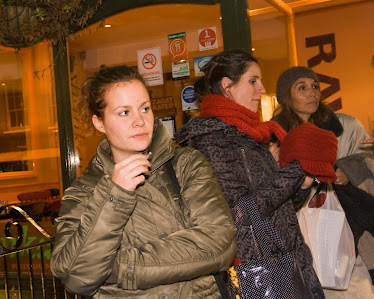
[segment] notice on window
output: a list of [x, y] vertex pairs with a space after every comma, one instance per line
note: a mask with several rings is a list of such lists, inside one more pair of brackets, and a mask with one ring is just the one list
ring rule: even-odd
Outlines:
[[168, 35], [169, 51], [169, 56], [170, 62], [177, 62], [188, 59], [187, 45], [186, 38], [186, 33], [184, 32], [179, 32], [181, 33], [177, 33]]
[[194, 60], [194, 72], [196, 77], [201, 76], [205, 75], [204, 74], [201, 70], [203, 66], [205, 66], [210, 60], [215, 55], [206, 55], [208, 56], [195, 57]]
[[176, 108], [174, 104], [174, 97], [172, 96], [169, 96], [165, 97], [151, 98], [152, 109], [155, 116], [159, 117], [174, 116], [176, 115]]
[[137, 56], [138, 70], [146, 82], [148, 86], [153, 86], [160, 85], [164, 84], [163, 78], [163, 74], [161, 54], [161, 50], [160, 46], [155, 48], [152, 48], [140, 50], [137, 51]]
[[188, 59], [187, 61], [181, 62], [173, 62], [172, 65], [172, 75], [173, 79], [182, 79], [189, 78], [190, 74], [189, 63]]
[[208, 27], [210, 28], [206, 28], [198, 30], [198, 36], [199, 50], [202, 51], [219, 48], [218, 47], [218, 45], [216, 31], [216, 27]]
[[181, 94], [182, 104], [182, 111], [186, 111], [199, 109], [199, 105], [193, 86], [187, 86], [182, 90]]

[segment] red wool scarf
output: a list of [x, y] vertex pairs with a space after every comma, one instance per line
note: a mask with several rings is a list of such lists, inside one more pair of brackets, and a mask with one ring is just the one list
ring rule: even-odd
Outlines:
[[280, 142], [287, 134], [279, 124], [273, 121], [260, 122], [260, 112], [254, 113], [254, 112], [226, 97], [214, 94], [207, 94], [204, 98], [200, 106], [202, 117], [217, 117], [228, 124], [233, 125], [241, 132], [245, 133], [252, 137], [256, 141], [262, 143], [268, 143], [271, 139], [272, 134], [274, 134]]

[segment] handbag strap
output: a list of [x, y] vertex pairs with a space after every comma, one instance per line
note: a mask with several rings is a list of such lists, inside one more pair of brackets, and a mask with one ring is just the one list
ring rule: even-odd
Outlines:
[[315, 194], [319, 194], [322, 190], [323, 187], [325, 190], [326, 193], [327, 191], [327, 183], [323, 182], [320, 182], [318, 185], [317, 189], [316, 190]]
[[[239, 199], [238, 204], [238, 208], [242, 209], [243, 213], [249, 215], [252, 225], [252, 229], [255, 242], [257, 249], [262, 256], [271, 256], [271, 250], [269, 241], [266, 235], [270, 236], [270, 239], [278, 248], [283, 254], [287, 253], [288, 251], [281, 238], [279, 234], [271, 223], [268, 217], [263, 220], [261, 220], [257, 205], [254, 199], [249, 196], [244, 196]], [[241, 154], [243, 161], [245, 171], [247, 175], [248, 183], [249, 190], [253, 190], [252, 177], [250, 172], [249, 161], [245, 149], [241, 147]], [[241, 226], [242, 222], [240, 220], [239, 225]]]
[[[222, 299], [230, 299], [231, 297], [228, 291], [225, 283], [222, 277], [219, 272], [213, 274], [214, 277], [220, 293], [221, 293]], [[166, 162], [166, 169], [172, 182], [175, 187], [177, 192], [180, 193], [181, 189], [179, 182], [176, 176], [175, 170], [172, 164], [172, 159], [171, 159]], [[181, 196], [178, 196], [179, 200], [180, 200]], [[182, 204], [181, 202], [180, 205]]]
[[177, 192], [180, 193], [181, 189], [180, 185], [176, 176], [176, 174], [174, 168], [172, 164], [172, 159], [168, 160], [165, 165], [166, 169], [172, 182], [175, 187]]

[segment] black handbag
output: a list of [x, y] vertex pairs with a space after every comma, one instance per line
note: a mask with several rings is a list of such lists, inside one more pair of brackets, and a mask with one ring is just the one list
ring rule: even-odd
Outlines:
[[[238, 229], [242, 224], [244, 217], [249, 216], [252, 224], [251, 231], [256, 245], [257, 259], [242, 262], [241, 264], [231, 267], [228, 272], [230, 277], [230, 283], [235, 298], [238, 294], [241, 299], [267, 298], [278, 299], [293, 299], [312, 298], [312, 294], [306, 286], [300, 269], [294, 260], [293, 254], [287, 250], [280, 236], [271, 223], [268, 218], [261, 220], [256, 204], [252, 198], [248, 197], [240, 198], [238, 203], [237, 224]], [[269, 242], [273, 242], [279, 250], [279, 254], [272, 254]]]

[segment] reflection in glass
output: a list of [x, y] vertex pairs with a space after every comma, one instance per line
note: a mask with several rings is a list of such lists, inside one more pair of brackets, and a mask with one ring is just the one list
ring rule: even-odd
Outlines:
[[[60, 166], [58, 136], [56, 113], [56, 103], [54, 93], [54, 84], [52, 54], [51, 44], [47, 43], [40, 43], [31, 47], [18, 49], [14, 49], [0, 46], [0, 200], [7, 201], [12, 204], [23, 204], [19, 196], [23, 193], [34, 194], [47, 189], [58, 189], [60, 185]], [[36, 196], [30, 201], [39, 202], [46, 199]]]
[[0, 173], [9, 172], [28, 171], [33, 169], [33, 164], [31, 160], [26, 159], [24, 154], [27, 150], [27, 142], [30, 141], [28, 117], [29, 110], [25, 103], [22, 90], [21, 67], [20, 62], [16, 54], [10, 51], [0, 51], [0, 67], [1, 71], [0, 80], [0, 163]]

